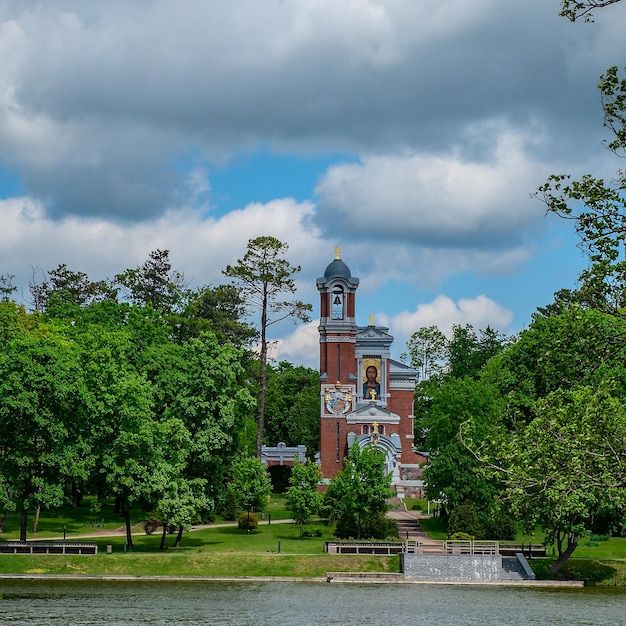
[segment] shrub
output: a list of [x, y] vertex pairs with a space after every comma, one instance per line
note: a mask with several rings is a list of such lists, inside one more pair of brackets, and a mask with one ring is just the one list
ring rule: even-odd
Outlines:
[[143, 523], [144, 529], [146, 535], [152, 535], [158, 528], [161, 524], [161, 520], [159, 514], [155, 512], [149, 512], [147, 516]]
[[242, 513], [239, 518], [238, 523], [238, 528], [240, 529], [253, 530], [258, 528], [258, 517], [256, 513]]
[[[361, 526], [360, 539], [377, 539], [382, 540], [387, 538], [394, 539], [399, 537], [397, 525], [395, 521], [382, 514], [361, 521]], [[344, 539], [360, 537], [356, 523], [356, 519], [346, 518], [342, 518], [337, 521], [334, 533], [336, 537]]]
[[221, 512], [223, 518], [228, 521], [233, 521], [237, 519], [237, 514], [239, 510], [239, 503], [236, 491], [229, 485], [224, 496], [224, 499], [222, 503]]
[[486, 539], [499, 540], [508, 540], [513, 541], [516, 537], [516, 525], [514, 519], [502, 511], [496, 511], [490, 515], [483, 516], [481, 519], [481, 524], [483, 531], [482, 537]]
[[452, 534], [450, 538], [452, 540], [466, 540], [473, 541], [475, 537], [465, 532], [457, 532], [453, 534]]
[[448, 530], [450, 534], [465, 533], [479, 538], [483, 536], [483, 532], [479, 517], [475, 507], [471, 502], [465, 502], [453, 510], [450, 514], [448, 520]]

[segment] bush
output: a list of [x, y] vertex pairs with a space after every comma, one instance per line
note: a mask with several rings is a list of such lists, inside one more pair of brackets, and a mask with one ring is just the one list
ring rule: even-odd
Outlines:
[[482, 538], [493, 540], [507, 540], [511, 541], [515, 540], [517, 531], [514, 519], [501, 511], [497, 511], [490, 515], [481, 517], [481, 524], [483, 531]]
[[[397, 523], [384, 515], [366, 519], [361, 521], [360, 539], [377, 539], [381, 540], [389, 538], [394, 539], [399, 538]], [[342, 518], [337, 521], [334, 533], [336, 537], [344, 539], [359, 537], [359, 534], [356, 519], [348, 518]]]
[[240, 508], [236, 491], [229, 485], [224, 496], [221, 508], [221, 514], [225, 521], [233, 521], [237, 519], [237, 514]]
[[476, 538], [474, 536], [464, 532], [457, 532], [453, 534], [452, 534], [450, 538], [452, 540], [467, 540], [472, 541]]
[[474, 505], [470, 502], [465, 502], [453, 510], [450, 514], [448, 520], [448, 530], [451, 535], [458, 533], [465, 533], [480, 538], [484, 536], [483, 531], [478, 514]]
[[256, 513], [242, 513], [239, 518], [238, 523], [238, 529], [254, 530], [258, 528], [258, 517]]

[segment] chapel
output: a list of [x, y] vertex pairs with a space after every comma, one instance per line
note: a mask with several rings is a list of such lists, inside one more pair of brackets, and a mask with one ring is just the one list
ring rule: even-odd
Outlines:
[[357, 441], [359, 446], [374, 445], [384, 451], [386, 469], [392, 476], [392, 485], [399, 497], [423, 497], [422, 466], [428, 459], [414, 448], [414, 391], [418, 376], [417, 370], [391, 358], [392, 337], [387, 327], [375, 325], [372, 315], [367, 326], [357, 326], [355, 319], [358, 282], [342, 259], [337, 247], [334, 259], [316, 282], [320, 297], [319, 349], [320, 353], [320, 446], [319, 459], [323, 477], [326, 483], [341, 470], [350, 447]]

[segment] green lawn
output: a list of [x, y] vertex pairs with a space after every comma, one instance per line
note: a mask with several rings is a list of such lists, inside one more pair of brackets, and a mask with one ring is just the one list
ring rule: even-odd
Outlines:
[[[134, 548], [124, 553], [124, 540], [121, 535], [94, 538], [100, 548], [97, 556], [17, 555], [0, 555], [0, 573], [15, 573], [121, 575], [206, 576], [272, 576], [323, 577], [327, 571], [399, 571], [399, 557], [327, 555], [323, 550], [324, 541], [332, 538], [326, 529], [326, 536], [321, 538], [300, 538], [298, 526], [292, 523], [265, 523], [256, 530], [248, 533], [235, 527], [216, 527], [185, 533], [181, 548], [171, 548], [175, 535], [168, 535], [166, 551], [159, 550], [160, 534], [133, 536]], [[112, 555], [106, 552], [107, 543], [112, 545]]]
[[[36, 535], [30, 534], [29, 541], [62, 536], [65, 524], [67, 540], [87, 534], [115, 531], [115, 535], [102, 535], [89, 538], [98, 544], [99, 552], [97, 556], [23, 555], [0, 555], [0, 573], [17, 573], [117, 575], [209, 576], [270, 576], [323, 577], [327, 571], [399, 571], [399, 558], [362, 555], [339, 556], [326, 554], [323, 549], [324, 541], [334, 539], [328, 528], [322, 522], [312, 522], [305, 528], [309, 530], [317, 529], [323, 533], [322, 537], [300, 537], [300, 527], [290, 521], [290, 514], [284, 505], [284, 495], [273, 495], [264, 519], [259, 522], [259, 528], [249, 533], [234, 526], [216, 526], [184, 533], [181, 548], [172, 548], [176, 535], [167, 535], [165, 551], [159, 549], [161, 538], [160, 530], [149, 536], [140, 531], [144, 513], [136, 510], [132, 521], [139, 533], [133, 535], [133, 549], [124, 551], [125, 544], [122, 518], [113, 514], [109, 503], [97, 515], [90, 512], [88, 500], [78, 508], [42, 514]], [[19, 517], [14, 513], [8, 518], [1, 540], [19, 539]], [[112, 545], [112, 553], [107, 555], [107, 545]], [[218, 517], [214, 523], [223, 523]]]
[[[167, 535], [165, 551], [159, 549], [161, 538], [160, 530], [148, 537], [141, 529], [144, 512], [136, 510], [132, 519], [135, 531], [133, 550], [125, 550], [122, 516], [113, 514], [112, 503], [106, 503], [99, 512], [91, 512], [89, 498], [77, 509], [70, 508], [41, 514], [37, 535], [30, 534], [28, 539], [60, 538], [65, 525], [67, 539], [92, 534], [100, 534], [89, 539], [97, 542], [100, 551], [97, 556], [23, 555], [0, 555], [0, 573], [27, 573], [119, 575], [208, 576], [274, 576], [323, 577], [327, 571], [399, 571], [399, 558], [364, 555], [329, 555], [323, 552], [324, 541], [335, 539], [322, 521], [312, 522], [306, 528], [322, 531], [322, 537], [300, 537], [300, 528], [290, 520], [290, 513], [285, 506], [284, 496], [273, 494], [267, 511], [257, 530], [248, 533], [233, 526], [217, 526], [224, 521], [217, 517], [213, 526], [184, 533], [181, 548], [172, 548], [176, 535]], [[584, 538], [560, 576], [584, 580], [592, 584], [626, 585], [626, 538]], [[442, 518], [424, 518], [421, 524], [432, 539], [446, 539], [447, 531]], [[19, 539], [19, 516], [12, 513], [7, 520], [1, 540]], [[549, 567], [553, 559], [549, 548], [547, 559], [533, 559], [531, 564], [540, 578], [550, 578]], [[542, 543], [544, 536], [538, 529], [533, 535], [518, 534], [516, 542]], [[107, 545], [112, 545], [112, 553], [107, 555]]]

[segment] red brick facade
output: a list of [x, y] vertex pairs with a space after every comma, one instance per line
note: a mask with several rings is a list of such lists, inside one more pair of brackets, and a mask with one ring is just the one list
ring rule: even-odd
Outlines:
[[[320, 372], [321, 390], [320, 441], [320, 461], [323, 477], [329, 480], [343, 468], [343, 461], [351, 445], [356, 441], [362, 446], [374, 443], [386, 452], [387, 467], [399, 492], [419, 493], [422, 483], [414, 477], [422, 474], [419, 466], [427, 460], [413, 449], [413, 402], [417, 371], [390, 358], [390, 348], [393, 338], [386, 327], [375, 326], [372, 319], [367, 327], [358, 327], [355, 322], [356, 292], [359, 282], [340, 258], [338, 249], [335, 260], [329, 264], [323, 276], [317, 279], [317, 287], [320, 294]], [[370, 386], [365, 389], [366, 373], [372, 366], [377, 376], [374, 384], [370, 379]]]

